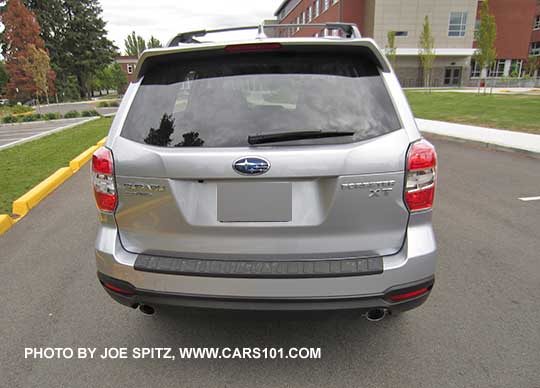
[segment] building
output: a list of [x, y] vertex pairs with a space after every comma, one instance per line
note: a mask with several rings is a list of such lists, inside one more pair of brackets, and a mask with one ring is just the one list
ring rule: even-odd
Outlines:
[[[420, 61], [418, 44], [424, 21], [424, 16], [428, 15], [435, 42], [435, 60], [431, 76], [433, 86], [459, 86], [472, 84], [478, 76], [477, 67], [472, 59], [475, 51], [474, 38], [480, 0], [288, 0], [284, 0], [277, 10], [275, 15], [281, 24], [296, 23], [303, 24], [339, 21], [357, 24], [363, 36], [373, 38], [381, 48], [387, 47], [388, 32], [394, 31], [396, 36], [395, 42], [397, 55], [395, 69], [398, 77], [404, 87], [423, 86], [423, 73]], [[502, 62], [497, 62], [497, 69], [504, 67], [503, 71], [489, 72], [492, 76], [503, 77], [506, 70], [518, 65], [522, 68], [529, 53], [538, 53], [540, 49], [540, 28], [536, 27], [539, 5], [539, 0], [490, 0], [490, 10], [495, 14], [499, 33], [496, 44]], [[297, 29], [289, 29], [285, 32], [290, 36], [317, 36], [324, 32], [309, 28]]]
[[134, 56], [119, 56], [115, 58], [115, 62], [116, 62], [121, 65], [122, 71], [126, 74], [128, 81], [130, 83], [134, 80], [134, 76], [136, 67], [138, 61], [138, 57]]
[[[497, 58], [494, 64], [487, 72], [487, 76], [495, 78], [516, 77], [522, 76], [525, 72], [525, 65], [530, 55], [540, 55], [540, 0], [489, 0], [490, 13], [494, 15], [497, 27], [497, 36], [495, 44]], [[471, 63], [471, 79], [478, 79], [482, 71], [473, 59]], [[481, 0], [478, 2], [478, 12], [483, 4]], [[479, 22], [480, 15], [479, 11], [476, 18]]]

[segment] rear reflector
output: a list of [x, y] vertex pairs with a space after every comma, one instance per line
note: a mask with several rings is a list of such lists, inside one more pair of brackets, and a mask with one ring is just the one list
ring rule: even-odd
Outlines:
[[119, 293], [125, 295], [132, 295], [135, 293], [131, 290], [127, 290], [106, 282], [102, 282], [102, 285], [106, 288], [114, 292]]
[[423, 288], [402, 294], [392, 295], [387, 298], [394, 302], [398, 302], [417, 297], [426, 293], [430, 290], [426, 287]]
[[427, 141], [423, 139], [410, 146], [407, 157], [407, 170], [405, 194], [405, 201], [409, 210], [412, 212], [426, 210], [432, 208], [434, 200], [436, 180], [436, 171], [437, 159], [434, 147]]
[[234, 53], [239, 52], [247, 52], [264, 51], [281, 49], [282, 48], [281, 44], [277, 43], [263, 43], [259, 44], [251, 44], [229, 45], [224, 48], [226, 52]]
[[113, 172], [114, 174], [114, 165], [112, 153], [109, 149], [102, 147], [95, 152], [92, 158], [92, 171], [93, 173], [92, 180], [94, 191], [94, 195], [98, 209], [107, 212], [113, 212], [117, 205], [118, 200], [116, 191], [116, 187]]

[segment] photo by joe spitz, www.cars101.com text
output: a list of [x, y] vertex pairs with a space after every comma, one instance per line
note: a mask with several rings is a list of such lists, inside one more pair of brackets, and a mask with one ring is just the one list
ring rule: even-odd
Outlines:
[[135, 81], [128, 88], [105, 144], [92, 156], [93, 187], [99, 215], [96, 255], [99, 281], [114, 300], [149, 314], [162, 305], [255, 310], [310, 310], [359, 309], [373, 322], [425, 303], [433, 286], [436, 263], [436, 244], [431, 222], [437, 172], [435, 148], [420, 135], [403, 91], [388, 61], [372, 39], [362, 38], [354, 24], [335, 23], [309, 26], [336, 33], [310, 38], [266, 38], [267, 29], [300, 27], [295, 25], [260, 25], [255, 39], [234, 42], [202, 43], [200, 37], [216, 31], [178, 34], [166, 48], [147, 50], [140, 57]]

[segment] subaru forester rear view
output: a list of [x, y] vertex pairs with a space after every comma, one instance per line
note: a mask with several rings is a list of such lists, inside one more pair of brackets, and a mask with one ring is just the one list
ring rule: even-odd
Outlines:
[[200, 43], [196, 34], [182, 34], [166, 48], [145, 51], [139, 60], [136, 81], [129, 86], [105, 144], [93, 157], [93, 185], [100, 221], [96, 247], [98, 277], [107, 292], [119, 303], [151, 313], [161, 305], [240, 309], [298, 310], [311, 309], [362, 309], [372, 321], [381, 319], [386, 313], [414, 308], [426, 300], [434, 283], [436, 247], [431, 221], [436, 179], [436, 155], [433, 146], [421, 137], [403, 92], [387, 60], [371, 39], [361, 39], [354, 25], [334, 23], [320, 28], [337, 28], [346, 37], [262, 38], [238, 42]]

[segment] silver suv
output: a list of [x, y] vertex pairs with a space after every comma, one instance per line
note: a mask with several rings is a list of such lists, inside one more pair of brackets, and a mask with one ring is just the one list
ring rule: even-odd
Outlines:
[[286, 25], [260, 27], [257, 38], [247, 41], [222, 43], [200, 42], [200, 37], [212, 31], [178, 34], [165, 49], [146, 50], [138, 61], [136, 81], [129, 86], [110, 130], [106, 145], [93, 155], [93, 185], [100, 221], [96, 245], [98, 277], [107, 292], [118, 302], [151, 314], [158, 305], [175, 305], [218, 308], [280, 310], [327, 309], [363, 309], [371, 320], [380, 320], [389, 312], [411, 309], [425, 302], [433, 286], [436, 266], [436, 245], [431, 223], [436, 177], [436, 155], [433, 146], [421, 137], [401, 87], [385, 56], [372, 39], [362, 39], [355, 25], [334, 23], [309, 27], [339, 31], [334, 36], [301, 38], [268, 38], [263, 34], [271, 28], [275, 34], [306, 26]]

